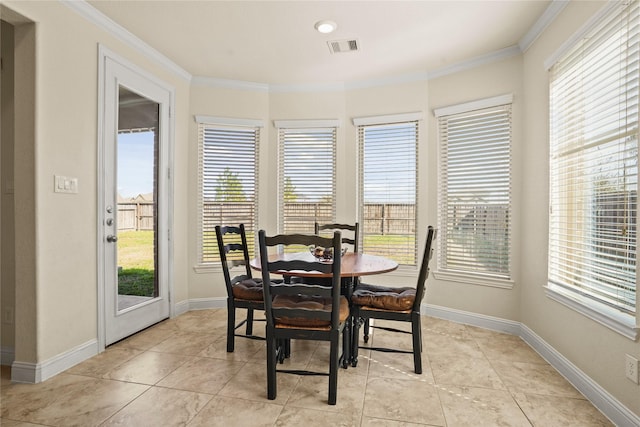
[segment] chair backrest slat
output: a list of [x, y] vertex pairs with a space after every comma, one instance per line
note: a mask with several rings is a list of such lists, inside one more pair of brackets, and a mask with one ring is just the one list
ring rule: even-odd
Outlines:
[[429, 226], [426, 240], [424, 253], [416, 287], [416, 296], [414, 301], [413, 310], [419, 312], [421, 303], [425, 293], [425, 284], [429, 274], [429, 263], [432, 257], [434, 249], [433, 243], [437, 235], [437, 231], [433, 226]]
[[306, 271], [318, 271], [322, 273], [331, 273], [333, 269], [332, 265], [325, 263], [320, 263], [316, 261], [293, 260], [285, 261], [280, 260], [280, 261], [269, 262], [269, 269], [273, 271], [280, 270], [286, 270], [291, 271], [295, 270]]

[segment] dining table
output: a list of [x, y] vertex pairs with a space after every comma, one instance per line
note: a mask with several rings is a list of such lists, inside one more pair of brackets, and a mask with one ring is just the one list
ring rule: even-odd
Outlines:
[[[346, 252], [341, 259], [341, 278], [357, 278], [364, 276], [381, 274], [393, 271], [398, 268], [398, 263], [390, 259], [380, 256], [362, 253]], [[269, 262], [281, 260], [285, 261], [294, 260], [313, 261], [317, 259], [308, 251], [304, 252], [280, 253], [269, 254]], [[323, 273], [316, 271], [287, 271], [285, 272], [276, 272], [277, 274], [298, 276], [299, 277], [331, 277], [332, 273]], [[259, 258], [255, 258], [250, 261], [250, 266], [257, 271], [261, 271], [261, 263]]]
[[[342, 288], [341, 292], [350, 300], [353, 290], [357, 285], [361, 277], [386, 273], [396, 270], [399, 267], [397, 262], [381, 256], [363, 253], [346, 252], [341, 259], [341, 270]], [[269, 262], [297, 260], [308, 261], [310, 262], [318, 260], [310, 251], [303, 252], [292, 252], [274, 253], [269, 255]], [[293, 277], [330, 278], [333, 273], [324, 273], [317, 271], [287, 271], [280, 272], [276, 271], [273, 273], [282, 275], [285, 279]], [[250, 263], [251, 268], [261, 272], [261, 261], [259, 257], [251, 260]], [[352, 332], [354, 323], [357, 319], [350, 318], [348, 325]], [[357, 345], [357, 336], [352, 339], [352, 345]], [[352, 361], [344, 361], [343, 367], [347, 367]], [[352, 350], [349, 354], [353, 354]]]

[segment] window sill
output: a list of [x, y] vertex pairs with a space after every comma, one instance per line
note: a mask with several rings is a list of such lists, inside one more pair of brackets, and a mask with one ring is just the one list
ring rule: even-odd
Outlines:
[[436, 279], [456, 282], [468, 284], [508, 289], [512, 289], [514, 285], [514, 281], [507, 279], [503, 279], [477, 274], [468, 274], [456, 273], [441, 271], [436, 271], [432, 273]]
[[639, 328], [635, 324], [635, 320], [633, 316], [618, 311], [612, 308], [553, 285], [549, 284], [545, 287], [547, 296], [551, 299], [570, 308], [592, 320], [593, 320], [634, 341], [638, 339], [638, 332]]
[[212, 263], [210, 264], [198, 264], [193, 267], [194, 272], [198, 274], [207, 274], [221, 272], [222, 270], [221, 266]]

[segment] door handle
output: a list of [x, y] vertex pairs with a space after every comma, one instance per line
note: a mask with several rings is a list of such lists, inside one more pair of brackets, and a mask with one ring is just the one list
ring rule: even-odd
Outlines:
[[113, 243], [117, 241], [118, 240], [117, 236], [113, 235], [108, 235], [106, 238], [107, 242]]

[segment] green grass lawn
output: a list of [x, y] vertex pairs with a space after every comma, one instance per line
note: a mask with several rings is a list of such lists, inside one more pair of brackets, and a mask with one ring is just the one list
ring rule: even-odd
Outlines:
[[369, 254], [383, 256], [392, 259], [400, 264], [404, 264], [411, 265], [416, 263], [415, 257], [413, 253], [405, 253], [401, 251], [395, 251], [389, 252], [391, 248], [397, 247], [402, 248], [412, 248], [415, 243], [415, 235], [364, 235], [364, 248], [371, 248], [380, 247], [379, 251], [372, 249], [365, 251]]
[[118, 292], [120, 295], [155, 296], [154, 246], [153, 245], [153, 231], [122, 231], [118, 233]]

